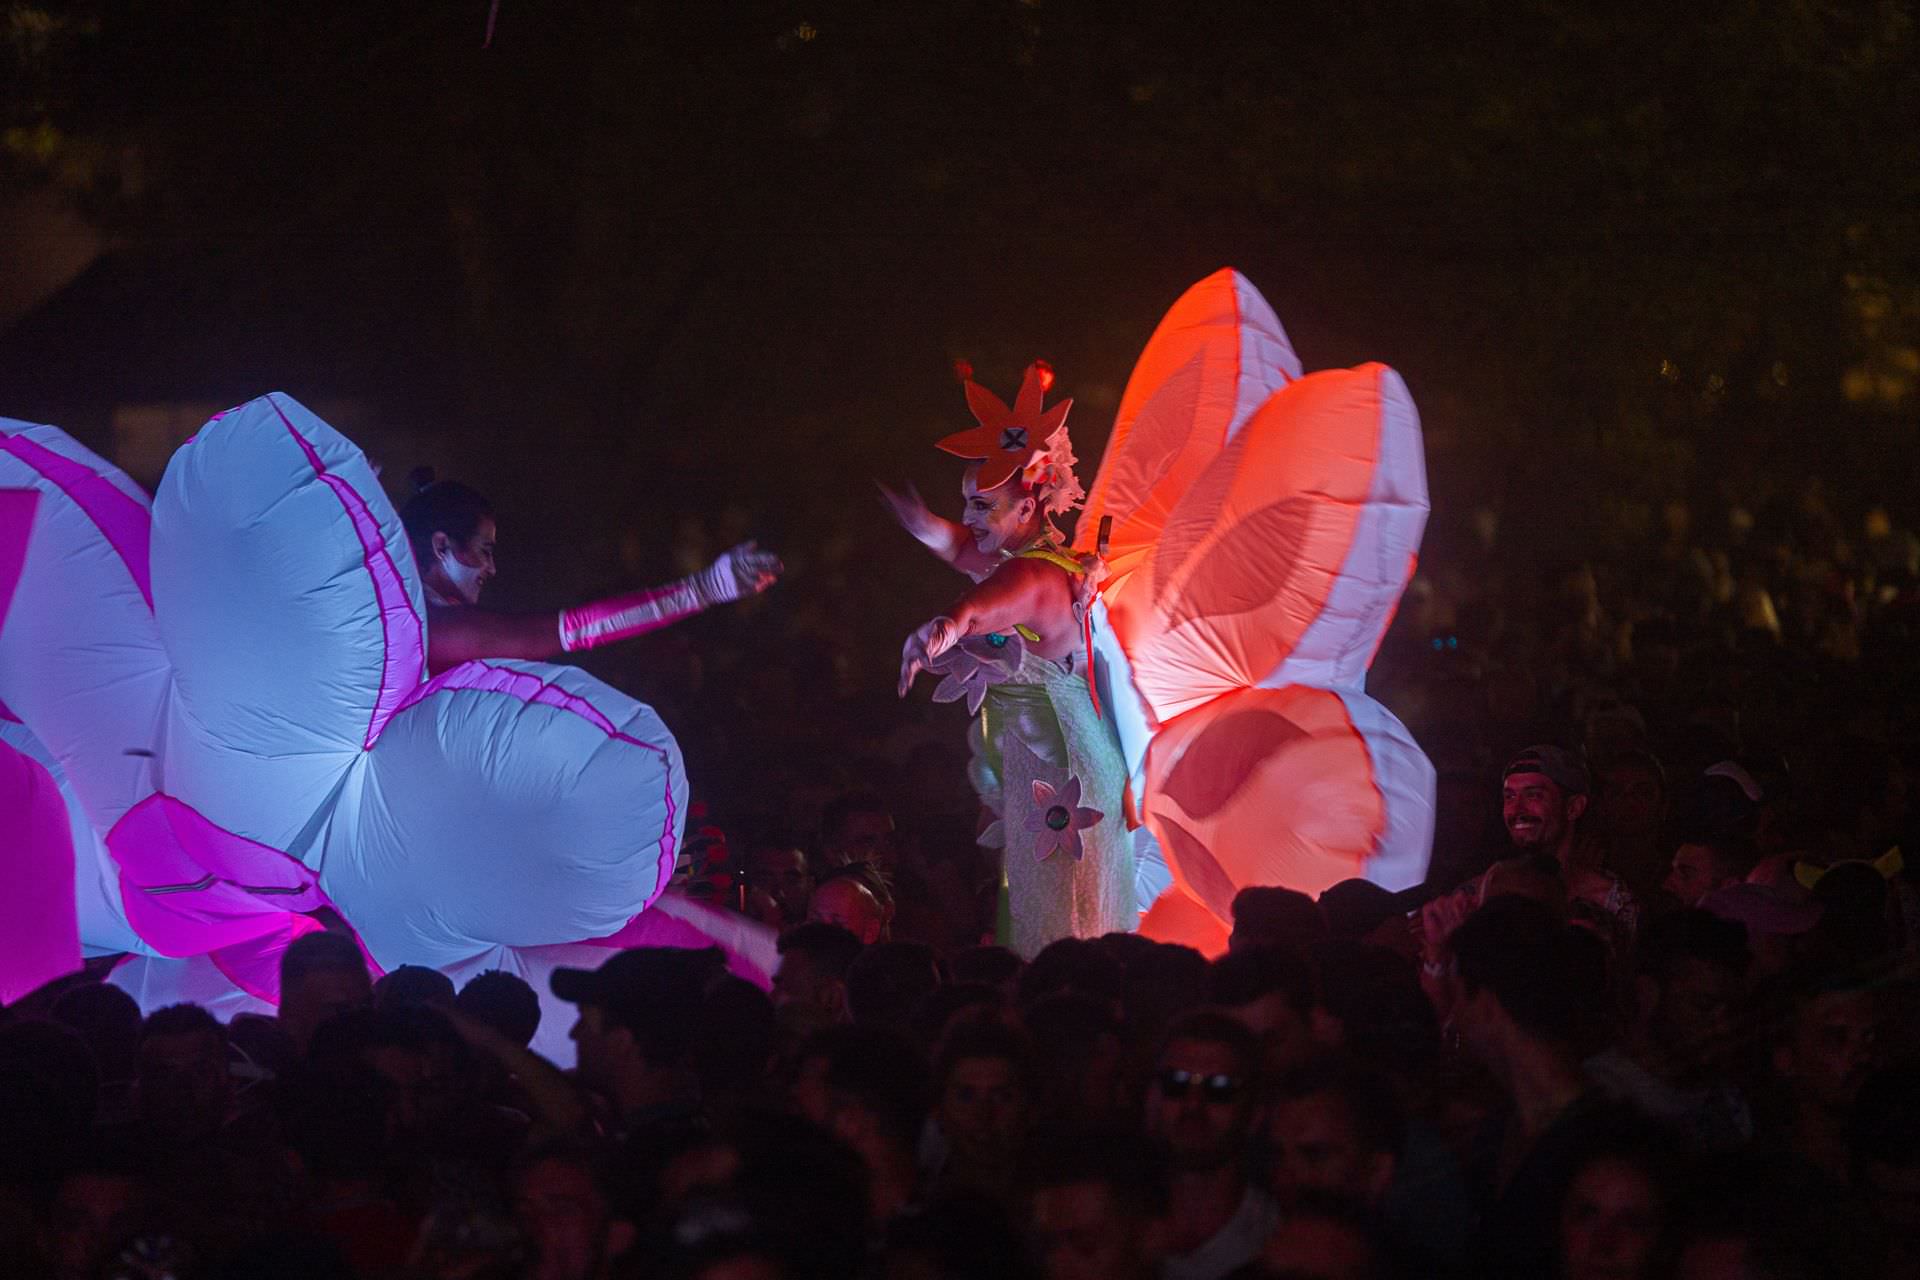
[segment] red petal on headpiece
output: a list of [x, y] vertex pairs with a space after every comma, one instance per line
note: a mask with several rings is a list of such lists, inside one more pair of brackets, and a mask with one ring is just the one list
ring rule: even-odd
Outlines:
[[995, 432], [1014, 417], [1014, 412], [993, 393], [976, 382], [969, 380], [962, 384], [970, 411], [982, 428], [992, 428]]
[[1052, 383], [1053, 377], [1051, 368], [1043, 361], [1037, 361], [1027, 367], [1015, 404], [1014, 412], [1018, 421], [1030, 424], [1035, 422], [1040, 414], [1045, 393]]
[[953, 370], [958, 380], [964, 383], [972, 380], [974, 372], [972, 364], [964, 359], [958, 359], [953, 362]]
[[1072, 401], [1065, 400], [1043, 411], [1044, 394], [1054, 378], [1051, 367], [1041, 360], [1029, 366], [1013, 408], [969, 377], [963, 378], [963, 387], [970, 409], [980, 426], [939, 440], [937, 448], [981, 465], [974, 484], [981, 491], [995, 489], [1020, 473], [1046, 448], [1047, 437], [1063, 423]]

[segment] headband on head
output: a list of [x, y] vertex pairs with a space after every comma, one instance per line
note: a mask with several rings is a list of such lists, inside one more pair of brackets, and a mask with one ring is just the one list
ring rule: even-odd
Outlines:
[[1043, 410], [1044, 395], [1053, 382], [1053, 369], [1042, 360], [1029, 365], [1012, 408], [972, 379], [970, 366], [958, 365], [968, 404], [979, 426], [941, 439], [936, 447], [953, 455], [982, 464], [975, 483], [982, 492], [998, 488], [1016, 475], [1039, 497], [1049, 516], [1073, 508], [1086, 496], [1074, 472], [1076, 461], [1065, 424], [1072, 401], [1066, 398]]

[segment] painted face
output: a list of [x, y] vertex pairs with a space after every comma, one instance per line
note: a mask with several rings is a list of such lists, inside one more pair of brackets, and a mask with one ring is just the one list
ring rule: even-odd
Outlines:
[[1504, 780], [1502, 795], [1503, 819], [1514, 845], [1519, 849], [1552, 851], [1557, 849], [1586, 805], [1585, 796], [1566, 796], [1558, 785], [1544, 775], [1535, 773], [1515, 773]]
[[1036, 504], [1032, 495], [1024, 493], [1017, 481], [1009, 481], [991, 490], [981, 491], [977, 486], [978, 466], [968, 468], [962, 480], [961, 491], [963, 502], [962, 522], [972, 535], [979, 550], [988, 554], [1014, 549], [1029, 532], [1036, 512]]
[[482, 517], [472, 537], [463, 543], [456, 543], [441, 534], [435, 534], [436, 576], [445, 580], [442, 589], [450, 588], [453, 594], [470, 605], [478, 603], [482, 589], [495, 573], [494, 547], [497, 534], [496, 523], [490, 518]]

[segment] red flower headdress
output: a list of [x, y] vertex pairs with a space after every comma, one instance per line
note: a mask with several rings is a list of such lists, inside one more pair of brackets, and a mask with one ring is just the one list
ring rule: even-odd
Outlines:
[[1085, 495], [1073, 471], [1076, 460], [1064, 425], [1072, 400], [1062, 400], [1043, 410], [1043, 399], [1053, 380], [1053, 370], [1042, 360], [1029, 365], [1012, 408], [972, 379], [970, 366], [957, 365], [970, 410], [979, 424], [976, 428], [943, 438], [936, 447], [956, 456], [982, 464], [975, 483], [980, 491], [995, 489], [1016, 475], [1042, 498], [1044, 508], [1049, 515], [1075, 507]]

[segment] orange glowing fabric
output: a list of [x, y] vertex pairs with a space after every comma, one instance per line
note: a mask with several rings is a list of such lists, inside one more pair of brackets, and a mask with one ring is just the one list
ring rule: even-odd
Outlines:
[[1142, 931], [1214, 953], [1224, 946], [1234, 893], [1253, 885], [1285, 885], [1314, 895], [1340, 880], [1361, 876], [1398, 890], [1424, 878], [1432, 827], [1433, 769], [1397, 719], [1364, 693], [1365, 674], [1413, 570], [1428, 507], [1419, 421], [1404, 382], [1382, 364], [1305, 375], [1277, 318], [1243, 276], [1223, 270], [1187, 291], [1155, 332], [1128, 383], [1105, 459], [1079, 524], [1075, 551], [1092, 552], [1103, 518], [1113, 521], [1097, 613], [1098, 685], [1112, 703], [1144, 819], [1159, 843], [1174, 884], [1143, 918]]

